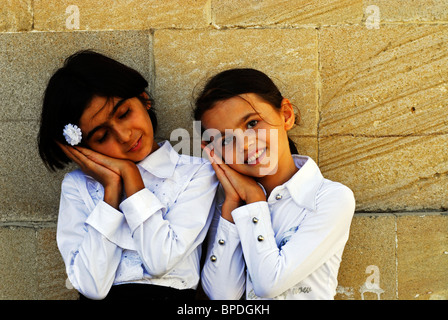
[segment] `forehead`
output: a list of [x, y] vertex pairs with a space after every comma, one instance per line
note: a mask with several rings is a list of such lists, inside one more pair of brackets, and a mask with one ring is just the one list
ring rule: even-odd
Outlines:
[[221, 130], [221, 129], [237, 127], [240, 124], [241, 120], [249, 114], [255, 113], [262, 117], [270, 118], [276, 113], [275, 108], [253, 93], [247, 93], [236, 96], [229, 99], [217, 102], [213, 107], [205, 112], [201, 118], [202, 124], [206, 129], [215, 128]]
[[83, 131], [88, 131], [88, 128], [94, 126], [98, 123], [104, 121], [108, 116], [112, 110], [114, 105], [119, 101], [119, 98], [109, 98], [105, 97], [95, 96], [86, 108], [83, 113], [80, 119], [80, 126]]

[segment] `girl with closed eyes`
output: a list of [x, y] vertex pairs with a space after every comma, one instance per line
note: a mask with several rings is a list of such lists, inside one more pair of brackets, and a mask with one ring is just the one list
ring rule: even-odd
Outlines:
[[51, 170], [62, 169], [69, 162], [74, 161], [80, 168], [65, 175], [62, 185], [57, 231], [57, 243], [65, 264], [68, 277], [71, 283], [81, 294], [81, 298], [98, 299], [140, 299], [155, 300], [178, 299], [193, 299], [199, 282], [201, 246], [210, 224], [216, 190], [218, 183], [214, 172], [207, 160], [177, 154], [168, 141], [158, 143], [153, 139], [157, 124], [152, 100], [146, 90], [148, 83], [137, 71], [101, 54], [90, 51], [83, 51], [70, 56], [62, 67], [50, 79], [44, 98], [38, 142], [40, 157]]

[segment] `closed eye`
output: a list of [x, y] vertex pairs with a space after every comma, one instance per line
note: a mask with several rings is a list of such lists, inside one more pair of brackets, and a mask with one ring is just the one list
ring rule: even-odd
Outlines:
[[123, 114], [119, 116], [119, 119], [123, 119], [127, 117], [129, 115], [130, 109], [128, 108]]
[[106, 130], [102, 136], [98, 139], [97, 140], [96, 139], [97, 143], [102, 143], [106, 140], [108, 135], [108, 131]]

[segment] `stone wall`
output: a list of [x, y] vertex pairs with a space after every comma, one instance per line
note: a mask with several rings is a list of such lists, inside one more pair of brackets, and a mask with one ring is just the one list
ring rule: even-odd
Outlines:
[[160, 121], [159, 139], [168, 139], [175, 128], [192, 129], [191, 109], [193, 90], [213, 73], [230, 67], [247, 66], [258, 68], [271, 76], [300, 111], [302, 120], [290, 133], [300, 152], [316, 160], [327, 178], [345, 183], [354, 191], [357, 201], [357, 210], [341, 266], [337, 299], [448, 299], [448, 64], [448, 0], [442, 0], [370, 0], [118, 0], [0, 0], [0, 193], [0, 299], [77, 299], [77, 294], [66, 281], [64, 267], [55, 242], [55, 234], [61, 181], [64, 172], [53, 174], [47, 171], [38, 157], [36, 139], [43, 90], [50, 76], [66, 57], [77, 50], [91, 48], [109, 55], [137, 69], [149, 80]]

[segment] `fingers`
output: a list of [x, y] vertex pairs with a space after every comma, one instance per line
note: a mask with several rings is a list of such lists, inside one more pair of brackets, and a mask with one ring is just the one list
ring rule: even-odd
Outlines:
[[[231, 182], [226, 174], [225, 170], [231, 169], [226, 165], [214, 154], [213, 150], [211, 150], [206, 147], [203, 148], [210, 160], [212, 166], [215, 171], [216, 175], [222, 186], [224, 190], [226, 195], [226, 199], [234, 202], [238, 204], [241, 200], [237, 191], [234, 186]], [[218, 163], [218, 159], [220, 162]]]
[[86, 148], [80, 147], [74, 147], [58, 143], [59, 146], [67, 156], [79, 166], [84, 172], [94, 170], [96, 166], [102, 165], [90, 158], [94, 152]]
[[73, 147], [61, 144], [62, 143], [57, 142], [57, 143], [66, 156], [77, 164], [82, 167], [84, 166], [84, 162], [82, 160], [82, 154], [81, 154], [76, 150]]
[[[212, 165], [215, 171], [218, 178], [225, 190], [227, 195], [231, 195], [234, 199], [238, 198], [245, 201], [248, 197], [248, 195], [253, 188], [256, 183], [253, 178], [240, 173], [226, 164], [222, 162], [222, 160], [214, 154], [213, 150], [210, 151], [206, 146], [204, 149], [211, 160]], [[220, 162], [218, 165], [217, 158], [219, 158]]]
[[218, 156], [214, 154], [214, 151], [209, 149], [208, 147], [205, 147], [203, 148], [207, 155], [210, 161], [212, 166], [216, 173], [218, 177], [218, 179], [222, 178], [226, 178], [225, 171], [224, 172], [225, 167], [227, 167]]
[[206, 153], [211, 163], [223, 164], [224, 163], [222, 159], [217, 155], [215, 154], [214, 149], [212, 149], [207, 146], [201, 148], [203, 148], [203, 149]]

